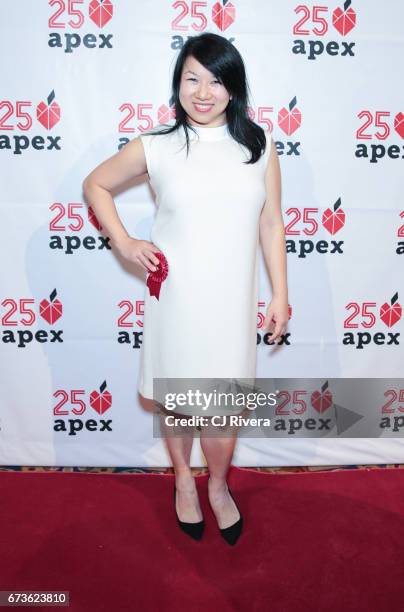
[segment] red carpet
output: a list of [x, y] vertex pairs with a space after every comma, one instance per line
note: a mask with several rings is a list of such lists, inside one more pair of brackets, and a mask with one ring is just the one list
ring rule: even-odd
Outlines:
[[173, 476], [140, 474], [130, 475], [71, 473], [1, 473], [1, 558], [0, 589], [69, 590], [71, 611], [179, 611], [194, 612], [261, 611], [354, 612], [395, 612], [403, 609], [404, 585], [403, 577], [404, 541], [402, 534], [404, 515], [404, 469], [345, 470], [329, 472], [286, 474], [266, 474], [232, 466], [228, 481], [244, 517], [244, 532], [233, 549], [222, 540], [207, 500], [207, 475], [196, 477], [202, 507], [207, 523], [203, 539], [196, 543], [180, 531], [175, 521], [173, 502]]

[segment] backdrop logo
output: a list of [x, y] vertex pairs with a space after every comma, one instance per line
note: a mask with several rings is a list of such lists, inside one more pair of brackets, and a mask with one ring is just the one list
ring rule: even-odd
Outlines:
[[[184, 0], [179, 0], [171, 5], [178, 13], [172, 21], [171, 26], [172, 31], [177, 31], [183, 33], [188, 32], [190, 36], [197, 36], [208, 28], [213, 30], [216, 27], [220, 33], [224, 32], [235, 22], [236, 14], [236, 10], [234, 4], [229, 0], [223, 0], [215, 2], [212, 7], [210, 12], [205, 2], [195, 1], [187, 2]], [[177, 34], [172, 37], [171, 49], [178, 49], [182, 47], [185, 41], [185, 34]], [[235, 38], [229, 38], [230, 42], [234, 42]]]
[[[156, 124], [167, 124], [176, 117], [174, 102], [171, 97], [168, 104], [162, 103], [155, 107], [152, 103], [140, 102], [136, 104], [130, 101], [123, 102], [117, 110], [123, 115], [118, 124], [118, 132], [129, 136], [119, 137], [118, 151], [131, 140], [129, 134], [142, 133], [155, 128]], [[297, 105], [296, 95], [287, 106], [283, 106], [277, 113], [275, 121], [282, 132], [288, 136], [292, 135], [300, 128], [302, 121], [302, 114]], [[272, 105], [255, 107], [247, 106], [248, 116], [266, 131], [272, 133], [274, 126], [274, 120], [273, 116], [276, 112]], [[301, 142], [289, 140], [285, 142], [277, 141], [276, 146], [279, 155], [291, 155], [300, 156], [299, 146]]]
[[315, 240], [315, 236], [321, 229], [334, 236], [344, 227], [346, 218], [345, 213], [341, 206], [341, 197], [334, 204], [326, 209], [321, 216], [321, 223], [318, 219], [319, 208], [306, 208], [301, 209], [294, 207], [287, 209], [285, 214], [292, 217], [291, 221], [285, 225], [285, 235], [305, 236], [304, 238], [296, 239], [286, 239], [286, 245], [287, 253], [291, 253], [295, 254], [300, 258], [304, 259], [313, 254], [319, 255], [332, 254], [343, 254], [344, 240], [324, 240], [326, 239]]
[[73, 389], [69, 391], [62, 389], [56, 390], [53, 395], [54, 398], [60, 398], [58, 402], [53, 409], [53, 415], [56, 417], [69, 417], [65, 420], [64, 418], [56, 418], [54, 424], [54, 431], [65, 433], [69, 436], [76, 436], [81, 432], [112, 432], [112, 419], [98, 418], [103, 416], [112, 406], [112, 395], [107, 389], [107, 384], [105, 380], [98, 389], [92, 390], [88, 395], [84, 389]]
[[319, 414], [323, 414], [325, 412], [331, 407], [333, 403], [333, 399], [332, 394], [328, 387], [328, 380], [322, 386], [320, 390], [315, 390], [311, 395], [311, 405]]
[[[118, 128], [118, 132], [122, 134], [133, 134], [136, 132], [142, 133], [155, 128], [155, 123], [160, 124], [167, 124], [171, 119], [175, 119], [175, 109], [173, 105], [173, 100], [171, 99], [169, 104], [160, 104], [155, 109], [153, 104], [143, 102], [135, 104], [129, 101], [122, 103], [119, 107], [118, 111], [122, 114], [122, 118], [119, 123]], [[119, 138], [118, 151], [130, 141], [130, 136]]]
[[71, 53], [80, 47], [91, 49], [97, 48], [102, 49], [112, 49], [112, 34], [96, 33], [83, 33], [85, 27], [96, 27], [100, 29], [104, 27], [109, 23], [113, 16], [113, 3], [109, 0], [92, 0], [85, 3], [87, 7], [87, 12], [82, 12], [85, 7], [82, 0], [80, 1], [80, 8], [77, 6], [79, 2], [70, 0], [59, 0], [50, 4], [55, 4], [55, 10], [48, 20], [48, 28], [63, 30], [68, 29], [72, 31], [61, 33], [52, 31], [49, 34], [48, 46], [53, 49], [62, 49], [66, 53]]
[[[287, 136], [292, 136], [300, 128], [302, 121], [302, 114], [297, 105], [297, 99], [295, 95], [289, 104], [284, 106], [277, 112], [276, 119], [279, 130]], [[263, 106], [258, 108], [256, 114], [249, 106], [248, 111], [251, 119], [254, 120], [269, 132], [273, 132], [273, 122], [271, 118], [271, 114], [276, 112], [273, 106]], [[286, 142], [278, 141], [276, 143], [278, 155], [296, 156], [300, 156], [300, 152], [297, 148], [302, 144], [298, 141], [287, 140]]]
[[[332, 31], [330, 28], [330, 10], [328, 6], [320, 5], [309, 6], [300, 4], [294, 10], [296, 14], [301, 14], [300, 18], [293, 28], [293, 35], [302, 37], [293, 41], [292, 53], [306, 56], [308, 60], [315, 60], [320, 56], [324, 54], [331, 56], [354, 57], [354, 50], [355, 42], [350, 42], [338, 40], [329, 40], [326, 42], [322, 39], [328, 34], [331, 38], [334, 34], [345, 38], [356, 26], [356, 13], [351, 5], [351, 0], [346, 0], [342, 7], [337, 7], [331, 14], [331, 23]], [[310, 39], [302, 38], [312, 36]]]
[[222, 2], [217, 2], [213, 5], [212, 10], [212, 20], [216, 25], [220, 31], [224, 31], [231, 25], [232, 25], [235, 19], [235, 8], [233, 4], [228, 0], [222, 0]]
[[297, 106], [297, 99], [298, 98], [294, 97], [289, 104], [287, 109], [286, 107], [281, 108], [278, 114], [278, 123], [279, 127], [285, 134], [289, 136], [293, 134], [301, 125], [302, 117], [301, 112]]
[[[13, 154], [20, 155], [25, 151], [31, 148], [38, 151], [43, 150], [61, 150], [59, 142], [62, 137], [49, 135], [45, 137], [38, 135], [29, 136], [24, 134], [32, 129], [35, 129], [31, 111], [32, 101], [20, 100], [13, 102], [9, 100], [2, 100], [0, 103], [0, 114], [3, 109], [3, 114], [0, 118], [0, 130], [4, 131], [13, 132], [19, 131], [23, 133], [10, 136], [5, 134], [0, 136], [0, 149], [11, 150]], [[55, 100], [55, 94], [53, 89], [46, 99], [39, 102], [36, 107], [36, 119], [39, 124], [47, 130], [51, 130], [60, 120], [60, 106]]]
[[404, 388], [386, 388], [383, 397], [388, 399], [381, 405], [380, 410], [381, 416], [379, 426], [383, 432], [390, 432], [393, 434], [399, 434], [401, 436], [404, 431], [404, 416], [403, 412], [404, 396]]
[[[335, 426], [334, 404], [333, 395], [329, 387], [328, 381], [325, 381], [320, 388], [313, 391], [304, 388], [294, 389], [277, 389], [277, 403], [275, 408], [271, 409], [273, 416], [271, 419], [273, 433], [287, 434], [289, 436], [304, 436], [308, 434], [312, 436], [319, 434], [325, 435], [331, 431]], [[260, 413], [260, 407], [255, 412]]]
[[[83, 250], [112, 250], [109, 244], [110, 238], [104, 236], [82, 235], [88, 231], [86, 228], [91, 224], [98, 231], [103, 230], [91, 206], [87, 207], [81, 203], [68, 203], [67, 207], [61, 203], [55, 202], [49, 208], [53, 216], [49, 223], [49, 231], [54, 233], [50, 234], [49, 244], [49, 248], [53, 250], [58, 250], [68, 255], [79, 252]], [[83, 208], [87, 208], [87, 215], [80, 214]]]
[[[275, 344], [273, 340], [271, 340], [271, 334], [268, 332], [262, 333], [258, 330], [262, 330], [265, 320], [265, 315], [268, 305], [265, 301], [258, 301], [257, 326], [257, 345], [261, 344], [270, 346]], [[277, 346], [281, 345], [285, 345], [290, 346], [290, 332], [287, 332], [283, 334], [282, 333], [279, 340], [276, 344]], [[288, 303], [288, 320], [290, 320], [292, 315], [292, 307]]]
[[[403, 112], [377, 111], [362, 110], [357, 116], [364, 123], [356, 130], [356, 138], [361, 141], [373, 141], [368, 143], [359, 142], [356, 146], [355, 157], [365, 159], [372, 163], [378, 163], [380, 159], [387, 157], [391, 159], [402, 159], [402, 153], [403, 145], [401, 141], [404, 137], [404, 116]], [[396, 140], [389, 144], [383, 144], [388, 138]]]
[[398, 301], [398, 293], [396, 292], [390, 300], [385, 302], [378, 308], [376, 302], [362, 302], [364, 303], [351, 302], [346, 305], [345, 309], [353, 312], [344, 320], [344, 328], [359, 331], [353, 331], [345, 332], [343, 336], [343, 344], [348, 346], [353, 346], [357, 349], [363, 349], [371, 344], [379, 346], [399, 346], [399, 332], [390, 332], [380, 331], [380, 326], [389, 328], [393, 328], [401, 318], [402, 314], [402, 307]]
[[121, 313], [118, 318], [117, 325], [119, 329], [117, 339], [118, 344], [130, 346], [134, 349], [138, 349], [142, 346], [143, 331], [144, 300], [137, 300], [134, 302], [125, 298], [118, 303], [118, 308], [120, 309]]
[[[142, 133], [155, 127], [156, 117], [158, 124], [168, 123], [176, 118], [174, 103], [172, 97], [167, 104], [159, 104], [155, 110], [152, 103], [139, 103], [135, 105], [131, 102], [125, 102], [120, 105], [118, 111], [124, 114], [118, 125], [118, 132], [132, 134], [138, 132]], [[287, 106], [283, 106], [277, 113], [275, 120], [281, 131], [287, 136], [291, 136], [300, 128], [302, 121], [302, 114], [297, 105], [296, 95]], [[254, 121], [266, 131], [273, 133], [274, 121], [272, 115], [276, 113], [273, 106], [260, 106], [255, 109], [248, 106], [247, 111], [251, 120]], [[288, 156], [293, 155], [300, 156], [298, 149], [301, 143], [289, 141], [285, 142], [276, 142], [278, 154]], [[119, 149], [130, 141], [129, 136], [119, 139]]]
[[[404, 254], [404, 240], [400, 240], [399, 242], [398, 240], [397, 246], [396, 253], [400, 255]], [[404, 222], [403, 224], [402, 222], [397, 231], [397, 237], [400, 238], [404, 238]], [[401, 220], [403, 220], [404, 218], [404, 210], [402, 210], [399, 214]]]
[[42, 344], [47, 343], [63, 342], [62, 334], [64, 330], [46, 329], [39, 329], [35, 331], [28, 329], [36, 323], [38, 318], [40, 322], [45, 322], [50, 325], [54, 325], [61, 317], [63, 312], [63, 305], [57, 297], [57, 292], [55, 288], [50, 294], [48, 298], [43, 298], [39, 304], [39, 314], [33, 298], [20, 298], [18, 301], [12, 298], [7, 298], [3, 300], [1, 304], [7, 311], [2, 315], [1, 324], [5, 327], [11, 327], [15, 329], [5, 329], [2, 333], [2, 340], [4, 344], [8, 344], [22, 348], [35, 341]]

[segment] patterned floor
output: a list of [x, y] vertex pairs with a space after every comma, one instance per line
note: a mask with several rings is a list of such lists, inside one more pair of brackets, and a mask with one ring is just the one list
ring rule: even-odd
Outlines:
[[[75, 472], [98, 473], [142, 473], [165, 474], [174, 474], [172, 467], [151, 468], [137, 467], [85, 467], [79, 466], [75, 467], [71, 466], [0, 466], [0, 471], [33, 472]], [[270, 467], [245, 467], [239, 468], [261, 472], [278, 473], [315, 472], [322, 471], [326, 472], [339, 470], [366, 469], [403, 468], [404, 464], [364, 464], [366, 465], [304, 466]], [[191, 470], [194, 476], [205, 474], [209, 470], [205, 467], [197, 468], [192, 467]]]

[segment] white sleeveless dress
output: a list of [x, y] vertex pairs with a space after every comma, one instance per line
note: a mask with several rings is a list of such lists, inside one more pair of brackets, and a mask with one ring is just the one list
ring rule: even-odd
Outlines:
[[[197, 135], [189, 130], [190, 148], [187, 158], [184, 128], [170, 134], [153, 135], [146, 132], [140, 136], [144, 148], [150, 184], [156, 196], [157, 210], [149, 239], [163, 252], [168, 264], [168, 276], [161, 284], [159, 299], [149, 294], [149, 288], [145, 286], [143, 329], [143, 338], [140, 353], [138, 390], [144, 397], [161, 401], [161, 396], [153, 393], [153, 379], [167, 379], [166, 392], [181, 390], [177, 380], [171, 388], [172, 379], [210, 379], [207, 388], [224, 390], [221, 381], [255, 383], [257, 334], [259, 217], [266, 199], [265, 172], [271, 149], [271, 135], [266, 131], [267, 144], [265, 152], [255, 164], [242, 164], [250, 156], [249, 151], [232, 138], [226, 124], [218, 127], [195, 127]], [[216, 407], [205, 409], [189, 405], [174, 409], [173, 414], [196, 415], [225, 414]], [[240, 414], [242, 407], [226, 408], [226, 414]], [[166, 127], [173, 123], [161, 125], [153, 130]]]

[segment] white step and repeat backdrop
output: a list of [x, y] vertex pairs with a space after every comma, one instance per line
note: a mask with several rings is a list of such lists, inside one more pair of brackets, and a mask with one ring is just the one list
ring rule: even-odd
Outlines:
[[[279, 153], [283, 180], [283, 212], [287, 235], [290, 311], [289, 329], [278, 346], [271, 346], [261, 326], [271, 294], [261, 252], [259, 315], [257, 321], [258, 378], [275, 378], [280, 389], [284, 378], [301, 377], [298, 394], [291, 394], [278, 417], [286, 424], [299, 417], [309, 438], [287, 434], [278, 438], [240, 437], [234, 461], [236, 465], [297, 465], [404, 461], [401, 433], [404, 417], [404, 392], [399, 379], [403, 371], [403, 302], [404, 204], [403, 193], [404, 113], [402, 75], [404, 4], [398, 0], [328, 1], [322, 3], [266, 0], [191, 1], [147, 0], [17, 0], [0, 4], [1, 108], [0, 114], [2, 303], [0, 462], [4, 465], [93, 465], [158, 466], [171, 465], [162, 440], [153, 436], [153, 419], [136, 393], [145, 285], [145, 274], [115, 256], [82, 196], [82, 180], [93, 168], [141, 132], [171, 118], [170, 85], [175, 58], [186, 38], [207, 31], [223, 35], [235, 44], [245, 60], [251, 92], [250, 113], [256, 122], [272, 132]], [[372, 415], [374, 430], [351, 429], [351, 437], [314, 436], [332, 403], [316, 403], [315, 396], [332, 388], [330, 378], [372, 379], [373, 386], [353, 408]], [[122, 219], [132, 236], [148, 240], [156, 208], [148, 182], [142, 176], [113, 196]], [[317, 409], [313, 432], [304, 420], [307, 408]], [[197, 440], [192, 455], [193, 466], [205, 464]], [[195, 323], [195, 344], [204, 329]], [[311, 395], [312, 377], [318, 378], [317, 390]]]

